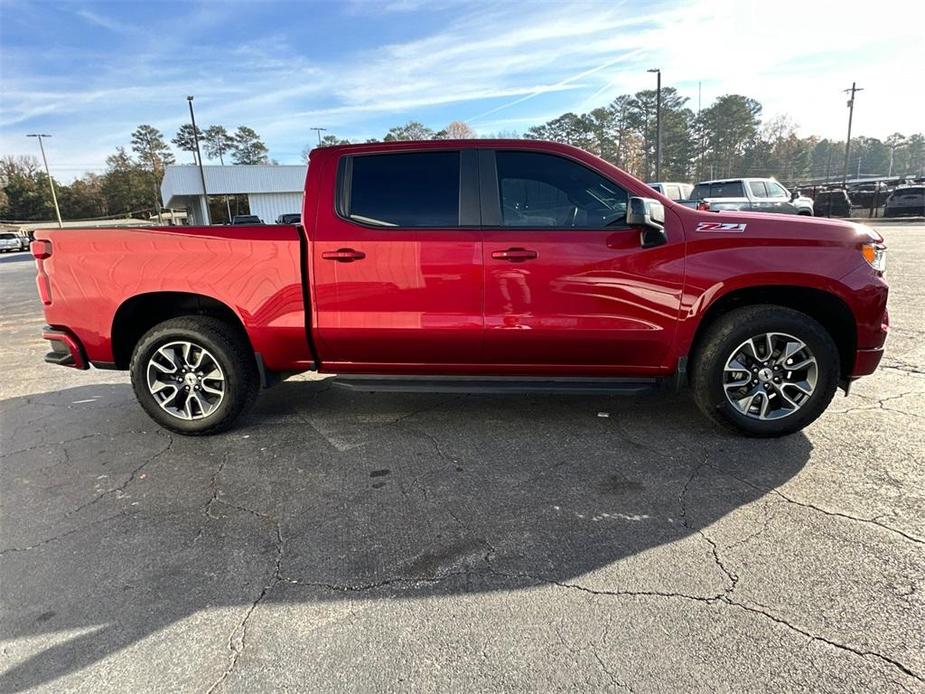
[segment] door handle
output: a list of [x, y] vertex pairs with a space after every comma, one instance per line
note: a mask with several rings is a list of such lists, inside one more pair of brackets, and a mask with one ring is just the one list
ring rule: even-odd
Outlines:
[[363, 252], [348, 248], [342, 248], [335, 251], [326, 251], [322, 252], [322, 258], [325, 259], [346, 263], [364, 259], [367, 255]]
[[493, 251], [491, 254], [492, 259], [506, 260], [510, 262], [521, 262], [538, 258], [538, 252], [522, 248], [510, 248], [506, 250]]

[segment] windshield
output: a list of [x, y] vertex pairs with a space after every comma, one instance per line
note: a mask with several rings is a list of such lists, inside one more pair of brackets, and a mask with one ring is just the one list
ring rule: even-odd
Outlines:
[[745, 197], [743, 186], [741, 181], [728, 181], [726, 182], [698, 183], [695, 187], [690, 199], [697, 200], [702, 200], [706, 198], [720, 198]]

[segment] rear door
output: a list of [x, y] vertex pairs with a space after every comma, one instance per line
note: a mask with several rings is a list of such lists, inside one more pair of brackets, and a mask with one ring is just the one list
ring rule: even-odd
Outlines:
[[415, 150], [343, 155], [337, 164], [337, 176], [325, 176], [333, 190], [321, 193], [320, 200], [336, 200], [336, 205], [320, 205], [312, 252], [315, 296], [315, 334], [322, 360], [333, 370], [362, 370], [362, 364], [382, 364], [411, 371], [426, 370], [427, 365], [479, 363], [482, 356], [482, 286], [483, 274], [478, 204], [476, 150]]
[[669, 244], [642, 250], [639, 230], [625, 226], [628, 195], [620, 186], [574, 159], [559, 155], [525, 150], [483, 150], [480, 161], [485, 274], [485, 361], [514, 366], [520, 371], [553, 370], [590, 373], [655, 370], [665, 361], [678, 318], [683, 272], [683, 232], [675, 215], [667, 214]]

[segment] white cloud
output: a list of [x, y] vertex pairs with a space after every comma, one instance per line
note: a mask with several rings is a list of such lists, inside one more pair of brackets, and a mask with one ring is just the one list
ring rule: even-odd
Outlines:
[[[4, 98], [0, 113], [0, 144], [4, 151], [25, 151], [19, 130], [34, 122], [51, 123], [57, 135], [54, 161], [66, 171], [103, 165], [102, 158], [140, 122], [149, 122], [171, 133], [186, 119], [185, 95], [196, 94], [197, 121], [251, 125], [264, 135], [275, 157], [296, 159], [312, 125], [325, 126], [342, 136], [381, 135], [383, 120], [423, 119], [452, 103], [455, 117], [471, 120], [476, 127], [491, 131], [509, 123], [523, 129], [567, 110], [587, 111], [621, 94], [655, 86], [647, 67], [661, 67], [664, 85], [677, 87], [696, 108], [697, 83], [702, 80], [704, 106], [723, 93], [741, 92], [763, 102], [766, 116], [789, 112], [804, 132], [842, 138], [846, 117], [843, 90], [854, 79], [867, 89], [858, 96], [855, 133], [884, 137], [894, 130], [921, 130], [925, 103], [921, 82], [921, 28], [925, 23], [925, 3], [894, 0], [889, 15], [903, 19], [873, 28], [851, 8], [838, 9], [821, 0], [780, 0], [776, 3], [724, 0], [657, 5], [558, 3], [435, 6], [401, 0], [390, 5], [356, 2], [353, 12], [397, 16], [404, 22], [422, 10], [456, 16], [438, 30], [415, 40], [363, 47], [336, 60], [303, 50], [303, 39], [283, 33], [255, 36], [251, 43], [220, 49], [221, 42], [200, 46], [203, 30], [221, 21], [221, 6], [200, 5], [191, 16], [132, 40], [132, 50], [111, 51], [105, 46], [90, 46], [73, 60], [87, 63], [81, 80], [65, 82], [30, 66], [28, 56], [4, 54]], [[131, 29], [105, 15], [80, 9], [82, 19], [117, 33]]]

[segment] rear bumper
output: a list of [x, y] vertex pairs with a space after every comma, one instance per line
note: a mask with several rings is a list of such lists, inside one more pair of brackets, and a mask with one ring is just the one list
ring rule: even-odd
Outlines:
[[85, 370], [89, 368], [89, 364], [79, 340], [64, 328], [56, 328], [45, 326], [42, 335], [43, 339], [50, 342], [51, 350], [45, 356], [43, 360], [47, 363]]

